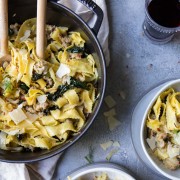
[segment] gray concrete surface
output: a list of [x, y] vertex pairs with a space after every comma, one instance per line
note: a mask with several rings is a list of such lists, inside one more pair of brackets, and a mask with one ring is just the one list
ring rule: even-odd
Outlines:
[[[112, 132], [109, 131], [107, 122], [103, 115], [103, 112], [108, 110], [107, 105], [103, 104], [98, 116], [94, 123], [85, 135], [81, 139], [65, 152], [64, 156], [60, 159], [53, 179], [57, 179], [64, 180], [66, 175], [75, 169], [88, 164], [84, 157], [88, 154], [88, 150], [91, 145], [94, 149], [94, 162], [101, 162], [106, 161], [105, 158], [108, 152], [105, 152], [101, 149], [99, 144], [107, 141], [108, 140], [115, 140], [119, 141], [121, 145], [120, 150], [116, 155], [112, 157], [111, 162], [114, 162], [130, 170], [134, 174], [135, 178], [142, 180], [159, 180], [163, 179], [156, 175], [139, 160], [133, 148], [130, 135], [131, 113], [137, 101], [141, 96], [142, 94], [152, 87], [167, 79], [180, 77], [180, 34], [177, 34], [171, 42], [165, 45], [153, 45], [144, 37], [142, 29], [142, 24], [144, 17], [144, 0], [108, 0], [107, 3], [110, 25], [110, 41], [111, 63], [107, 71], [107, 86], [106, 95], [111, 95], [117, 102], [116, 108], [117, 114], [117, 118], [121, 123], [118, 129]], [[126, 94], [126, 98], [124, 101], [118, 94], [122, 89]]]

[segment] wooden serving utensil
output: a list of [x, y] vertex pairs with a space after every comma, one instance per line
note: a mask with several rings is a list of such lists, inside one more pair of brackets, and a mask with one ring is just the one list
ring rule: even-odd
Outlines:
[[45, 32], [46, 22], [46, 10], [47, 0], [37, 0], [37, 27], [36, 44], [36, 52], [37, 56], [41, 59], [44, 59], [45, 53], [46, 36]]
[[8, 53], [8, 0], [0, 0], [0, 65], [1, 65], [6, 61], [10, 62], [11, 61], [11, 57]]

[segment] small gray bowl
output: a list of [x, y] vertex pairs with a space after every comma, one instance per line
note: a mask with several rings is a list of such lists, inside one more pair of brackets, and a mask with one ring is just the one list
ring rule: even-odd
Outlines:
[[173, 171], [166, 168], [163, 164], [152, 152], [152, 151], [146, 143], [147, 133], [146, 121], [148, 112], [155, 102], [157, 98], [162, 92], [171, 87], [175, 89], [176, 91], [180, 91], [180, 79], [175, 79], [177, 80], [171, 80], [162, 84], [148, 92], [138, 103], [135, 108], [132, 115], [131, 132], [133, 144], [136, 151], [141, 160], [156, 173], [161, 176], [164, 177], [175, 180], [179, 180], [180, 178], [180, 169], [174, 170]]

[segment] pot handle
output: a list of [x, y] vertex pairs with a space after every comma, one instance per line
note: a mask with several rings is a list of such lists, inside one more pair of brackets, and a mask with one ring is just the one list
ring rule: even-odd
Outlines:
[[102, 10], [96, 3], [91, 0], [77, 0], [86, 6], [87, 8], [91, 10], [96, 14], [97, 18], [95, 23], [93, 27], [92, 26], [92, 31], [93, 31], [95, 35], [97, 35], [101, 26], [103, 18], [104, 15]]

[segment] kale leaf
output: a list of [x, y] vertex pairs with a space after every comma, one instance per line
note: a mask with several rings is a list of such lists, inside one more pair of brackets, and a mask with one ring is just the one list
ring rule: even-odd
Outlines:
[[20, 82], [19, 85], [20, 88], [25, 91], [26, 95], [28, 93], [29, 89], [29, 88], [24, 82]]
[[43, 111], [43, 112], [46, 116], [49, 115], [51, 110], [55, 110], [60, 108], [59, 107], [55, 105], [54, 105], [52, 106], [51, 106]]
[[71, 76], [70, 83], [71, 87], [81, 88], [84, 89], [89, 90], [89, 87], [88, 87], [86, 82], [82, 82], [72, 77]]
[[66, 50], [69, 52], [72, 53], [83, 53], [85, 49], [83, 48], [85, 47], [72, 46], [74, 47], [72, 47]]
[[37, 81], [37, 80], [42, 78], [43, 76], [44, 75], [40, 74], [34, 72], [32, 77], [32, 81]]
[[86, 82], [82, 82], [72, 77], [71, 76], [70, 83], [71, 84], [62, 85], [58, 86], [57, 90], [56, 92], [52, 94], [48, 94], [47, 98], [52, 101], [56, 101], [59, 97], [62, 97], [64, 93], [70, 89], [75, 88], [73, 87], [80, 88], [84, 89], [89, 90], [89, 87], [88, 87]]
[[56, 101], [59, 97], [62, 97], [65, 92], [71, 88], [71, 86], [69, 85], [62, 85], [58, 86], [58, 87], [56, 92], [52, 94], [48, 94], [47, 98], [52, 101]]

